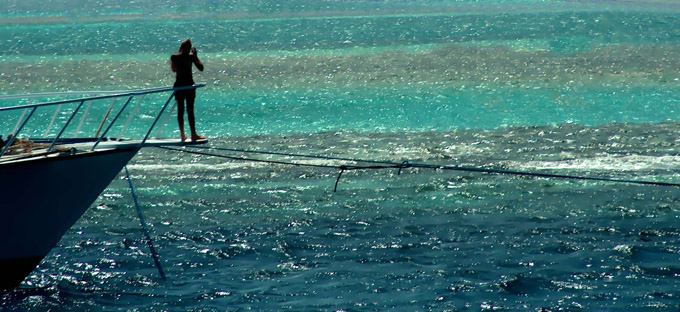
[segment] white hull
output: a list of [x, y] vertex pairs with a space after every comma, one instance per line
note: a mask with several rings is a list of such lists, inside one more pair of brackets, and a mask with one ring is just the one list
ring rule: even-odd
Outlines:
[[140, 147], [124, 148], [52, 157], [43, 157], [0, 164], [0, 210], [2, 214], [0, 221], [0, 284], [0, 290], [16, 287], [38, 264], [58, 242], [65, 233], [81, 216], [135, 154]]

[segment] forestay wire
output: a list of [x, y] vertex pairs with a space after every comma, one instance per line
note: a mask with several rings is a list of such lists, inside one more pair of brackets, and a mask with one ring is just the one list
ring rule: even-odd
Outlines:
[[[663, 182], [586, 176], [558, 174], [477, 167], [444, 165], [420, 163], [412, 163], [407, 161], [399, 162], [328, 156], [252, 150], [217, 147], [191, 146], [186, 146], [182, 149], [167, 147], [158, 147], [164, 149], [186, 153], [234, 160], [267, 163], [273, 164], [336, 169], [340, 171], [335, 183], [334, 192], [336, 192], [339, 181], [343, 173], [350, 170], [391, 169], [398, 169], [398, 175], [403, 169], [414, 168], [470, 172], [504, 175], [525, 176], [532, 177], [577, 180], [595, 181], [617, 183], [671, 187], [680, 187], [680, 183]], [[262, 159], [251, 157], [236, 156], [217, 153], [211, 151], [232, 152], [255, 155], [270, 155], [325, 160], [332, 160], [370, 164], [368, 165], [348, 165], [314, 164], [290, 161]]]

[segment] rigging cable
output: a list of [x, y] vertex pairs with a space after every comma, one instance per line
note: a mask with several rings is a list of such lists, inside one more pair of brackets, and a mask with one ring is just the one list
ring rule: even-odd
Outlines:
[[162, 280], [166, 280], [166, 277], [161, 265], [158, 255], [155, 249], [146, 223], [144, 219], [140, 208], [138, 202], [127, 166], [125, 166], [125, 170], [127, 177], [136, 209], [139, 219], [141, 224], [142, 230], [145, 236], [155, 264]]
[[[476, 167], [443, 165], [420, 163], [413, 163], [406, 161], [400, 163], [396, 162], [365, 159], [336, 157], [330, 156], [289, 153], [214, 147], [190, 146], [185, 146], [185, 149], [172, 148], [168, 147], [160, 147], [158, 148], [187, 153], [222, 158], [243, 161], [261, 162], [274, 164], [339, 169], [340, 171], [335, 186], [334, 191], [336, 191], [338, 183], [344, 171], [351, 170], [378, 169], [399, 169], [398, 174], [405, 168], [416, 168], [483, 173], [491, 174], [508, 175], [548, 178], [594, 181], [631, 184], [674, 187], [680, 187], [680, 183], [663, 182], [599, 177], [558, 174], [500, 169]], [[328, 165], [312, 164], [275, 160], [265, 160], [256, 158], [233, 156], [187, 149], [188, 147], [196, 149], [203, 149], [221, 151], [238, 152], [248, 154], [276, 155], [281, 156], [328, 160], [333, 160], [372, 164], [368, 166], [350, 165]]]

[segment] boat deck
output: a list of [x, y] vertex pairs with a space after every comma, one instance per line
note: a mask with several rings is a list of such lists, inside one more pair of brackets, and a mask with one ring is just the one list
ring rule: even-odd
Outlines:
[[119, 140], [103, 141], [98, 144], [96, 148], [92, 151], [93, 141], [88, 141], [56, 145], [50, 150], [49, 145], [35, 142], [33, 142], [25, 147], [19, 146], [10, 153], [7, 153], [0, 158], [0, 164], [21, 161], [34, 160], [38, 158], [44, 158], [65, 156], [78, 154], [104, 151], [108, 151], [116, 149], [122, 149], [148, 147], [173, 146], [186, 146], [206, 144], [209, 139], [203, 139], [195, 141], [176, 139], [149, 139], [142, 143], [142, 140]]

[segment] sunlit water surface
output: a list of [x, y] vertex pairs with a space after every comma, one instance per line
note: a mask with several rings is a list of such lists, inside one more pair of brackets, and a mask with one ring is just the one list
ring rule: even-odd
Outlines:
[[[187, 36], [194, 41], [207, 70], [194, 78], [209, 85], [199, 91], [197, 106], [200, 131], [210, 137], [212, 146], [432, 164], [456, 165], [680, 183], [677, 145], [680, 42], [680, 15], [675, 3], [663, 0], [634, 2], [528, 1], [348, 1], [344, 2], [256, 1], [244, 6], [237, 1], [188, 1], [127, 4], [121, 1], [82, 2], [81, 12], [55, 3], [12, 2], [0, 17], [0, 82], [5, 94], [63, 90], [117, 90], [171, 85], [168, 58]], [[424, 169], [344, 171], [334, 193], [338, 170], [243, 162], [151, 148], [142, 150], [128, 166], [168, 279], [160, 280], [142, 234], [126, 179], [117, 178], [20, 288], [2, 294], [2, 309], [39, 311], [84, 310], [148, 310], [437, 311], [535, 310], [596, 311], [677, 311], [680, 264], [678, 188], [505, 176]], [[311, 163], [338, 165], [331, 160]]]

